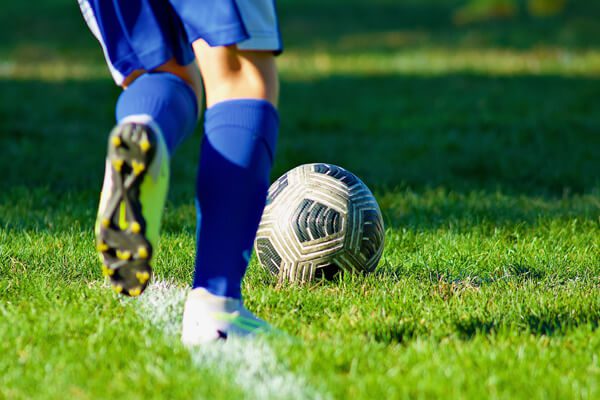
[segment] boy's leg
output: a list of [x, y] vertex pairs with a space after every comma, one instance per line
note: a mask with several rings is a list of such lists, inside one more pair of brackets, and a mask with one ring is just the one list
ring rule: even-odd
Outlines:
[[[130, 295], [138, 295], [146, 287], [151, 273], [150, 264], [156, 244], [168, 183], [170, 153], [195, 127], [198, 111], [198, 100], [201, 92], [200, 75], [194, 62], [195, 58], [182, 20], [169, 1], [139, 0], [78, 0], [85, 21], [102, 48], [110, 71], [116, 83], [125, 88], [117, 104], [117, 125], [111, 133], [108, 144], [106, 171], [96, 226], [97, 245], [103, 264], [103, 272], [110, 277], [116, 291]], [[226, 0], [215, 0], [215, 6]]]
[[197, 94], [188, 82], [194, 82], [193, 67], [172, 66], [172, 61], [148, 73], [136, 74], [124, 80], [123, 86], [127, 86], [119, 98], [116, 108], [117, 125], [110, 134], [108, 145], [106, 171], [96, 227], [97, 244], [104, 266], [104, 273], [108, 276], [117, 292], [134, 296], [139, 295], [147, 285], [151, 272], [150, 263], [157, 243], [160, 223], [168, 186], [169, 174], [169, 159], [176, 146], [195, 128], [197, 117]]
[[[242, 51], [233, 46], [225, 47], [210, 47], [201, 40], [193, 43], [205, 86], [208, 106], [205, 116], [205, 130], [197, 179], [197, 247], [194, 283], [184, 314], [183, 342], [194, 344], [225, 336], [229, 333], [247, 333], [266, 326], [245, 309], [241, 301], [240, 285], [248, 264], [256, 232], [265, 204], [278, 132], [278, 113], [276, 107], [278, 92], [278, 81], [274, 58], [272, 52]], [[235, 319], [223, 318], [223, 312], [238, 315]]]
[[205, 116], [205, 130], [197, 179], [197, 195], [198, 217], [196, 266], [194, 287], [203, 287], [213, 294], [240, 299], [240, 284], [246, 268], [261, 215], [265, 204], [278, 131], [278, 114], [275, 106], [278, 93], [278, 80], [273, 53], [240, 51], [235, 47], [210, 47], [200, 41], [194, 45], [205, 84], [208, 107]]

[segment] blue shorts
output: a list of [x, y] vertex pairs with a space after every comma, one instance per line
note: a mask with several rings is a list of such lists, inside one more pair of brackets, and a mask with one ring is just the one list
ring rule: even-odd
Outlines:
[[194, 59], [191, 43], [198, 39], [204, 39], [210, 46], [223, 46], [236, 44], [241, 50], [259, 50], [281, 52], [282, 45], [276, 13], [275, 0], [82, 0], [78, 0], [83, 15], [90, 29], [99, 41], [103, 49], [107, 63], [116, 83], [121, 84], [126, 76], [136, 70], [152, 70], [174, 57], [182, 66], [191, 63]]

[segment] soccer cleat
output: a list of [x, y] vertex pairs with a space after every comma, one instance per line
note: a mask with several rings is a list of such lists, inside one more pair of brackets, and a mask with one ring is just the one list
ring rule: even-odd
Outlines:
[[241, 300], [215, 295], [202, 288], [196, 288], [189, 293], [184, 308], [182, 328], [182, 341], [184, 345], [191, 346], [226, 339], [230, 337], [245, 337], [271, 331], [271, 327], [264, 321], [255, 316], [243, 306]]
[[109, 278], [115, 292], [130, 296], [139, 296], [148, 285], [152, 272], [150, 264], [158, 240], [161, 218], [167, 193], [169, 177], [169, 159], [167, 147], [158, 129], [148, 124], [126, 122], [116, 126], [109, 136], [105, 175], [95, 229], [96, 239], [96, 247], [103, 265], [103, 274]]

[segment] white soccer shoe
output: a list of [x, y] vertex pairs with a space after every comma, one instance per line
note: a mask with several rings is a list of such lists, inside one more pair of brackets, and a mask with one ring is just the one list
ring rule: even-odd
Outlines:
[[271, 331], [270, 326], [264, 321], [258, 318], [245, 308], [240, 300], [231, 298], [214, 295], [202, 288], [196, 288], [189, 293], [185, 304], [182, 327], [182, 343], [187, 346], [192, 346], [219, 340], [224, 340], [231, 337], [246, 337]]

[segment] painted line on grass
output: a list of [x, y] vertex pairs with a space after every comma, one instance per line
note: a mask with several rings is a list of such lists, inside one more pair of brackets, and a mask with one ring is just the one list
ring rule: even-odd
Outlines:
[[[267, 343], [259, 338], [251, 340], [230, 340], [209, 345], [189, 348], [192, 360], [197, 367], [208, 368], [221, 372], [224, 376], [234, 380], [235, 384], [245, 393], [245, 397], [249, 399], [330, 399], [331, 396], [321, 393], [311, 386], [305, 378], [290, 371], [278, 361], [274, 352]], [[140, 305], [136, 308], [142, 317], [163, 331], [165, 336], [179, 341], [183, 308], [188, 290], [171, 283], [163, 281], [155, 281], [138, 300]]]

